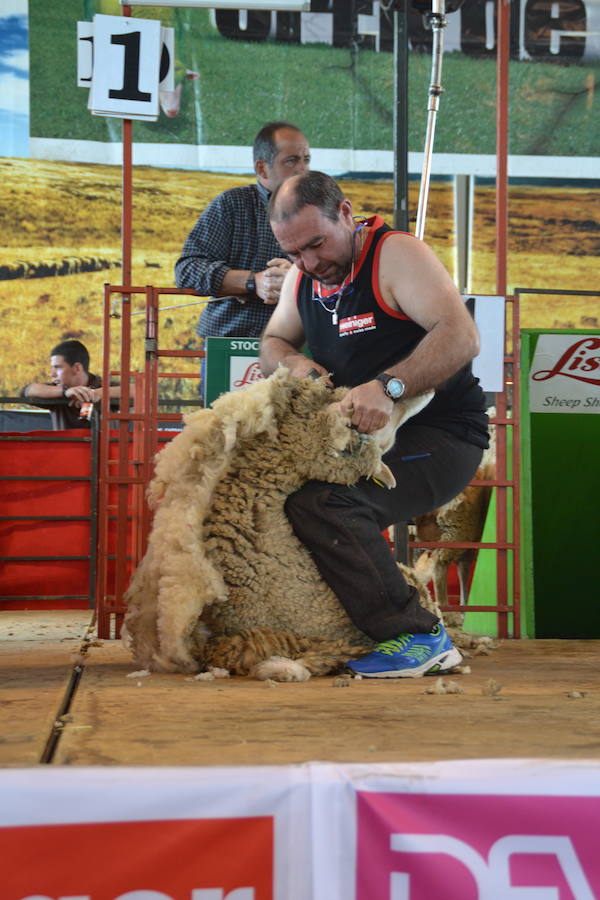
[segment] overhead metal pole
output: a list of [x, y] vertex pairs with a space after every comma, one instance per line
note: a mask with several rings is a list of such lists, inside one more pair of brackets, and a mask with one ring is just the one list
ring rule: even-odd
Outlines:
[[393, 11], [394, 47], [394, 115], [393, 119], [394, 139], [394, 229], [407, 232], [409, 227], [408, 184], [408, 25], [407, 0], [400, 0], [399, 7]]
[[[497, 7], [496, 124], [496, 291], [499, 296], [505, 296], [507, 289], [508, 185], [508, 106], [510, 39], [510, 0], [499, 0]], [[508, 489], [498, 487], [497, 492], [496, 519], [496, 533], [499, 541], [508, 542]], [[506, 481], [508, 477], [508, 465], [507, 428], [501, 428], [497, 434], [496, 447], [497, 464], [496, 475], [498, 479]], [[497, 553], [496, 572], [497, 597], [507, 596], [509, 584], [508, 551], [500, 548]], [[509, 415], [509, 399], [506, 390], [496, 396], [496, 417], [507, 419]], [[518, 302], [513, 307], [512, 355], [518, 354], [518, 333], [514, 330], [518, 315]], [[513, 480], [518, 469], [518, 449], [515, 453], [515, 439], [518, 435], [518, 428], [513, 434]], [[499, 638], [508, 636], [507, 617], [503, 616], [499, 624]], [[518, 387], [519, 369], [513, 362], [513, 393]], [[518, 395], [514, 392], [513, 397], [517, 407], [510, 410], [511, 421], [518, 417]], [[513, 590], [518, 593], [516, 582], [518, 570], [516, 564], [517, 560], [513, 555], [514, 573]], [[513, 508], [518, 504], [518, 491], [513, 490]], [[518, 634], [518, 624], [514, 618], [513, 633]], [[514, 532], [519, 526], [513, 525]]]
[[[409, 190], [408, 167], [408, 60], [409, 52], [408, 29], [408, 0], [399, 0], [393, 12], [394, 84], [393, 146], [394, 150], [394, 212], [393, 225], [396, 230], [409, 232]], [[394, 525], [393, 537], [395, 557], [398, 562], [410, 564], [408, 526], [406, 522], [399, 522]]]
[[[122, 265], [122, 285], [131, 285], [132, 239], [132, 119], [122, 119], [122, 206], [121, 229]], [[131, 17], [131, 5], [123, 5], [122, 13], [123, 17]]]
[[439, 106], [439, 99], [443, 91], [441, 84], [441, 75], [443, 55], [443, 29], [447, 23], [444, 0], [433, 0], [430, 18], [433, 36], [432, 51], [432, 66], [429, 93], [427, 125], [420, 190], [418, 205], [415, 235], [422, 240], [424, 235], [431, 171], [431, 160], [435, 131], [436, 119]]
[[510, 46], [510, 0], [499, 0], [497, 8], [497, 55], [496, 78], [496, 158], [497, 162], [496, 173], [496, 291], [498, 295], [505, 296], [507, 288], [507, 246], [508, 224], [508, 130], [509, 74]]

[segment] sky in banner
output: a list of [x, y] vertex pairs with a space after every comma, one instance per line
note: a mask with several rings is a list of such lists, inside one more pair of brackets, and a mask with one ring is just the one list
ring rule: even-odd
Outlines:
[[3, 0], [0, 10], [0, 156], [28, 156], [29, 130], [29, 62], [27, 0]]

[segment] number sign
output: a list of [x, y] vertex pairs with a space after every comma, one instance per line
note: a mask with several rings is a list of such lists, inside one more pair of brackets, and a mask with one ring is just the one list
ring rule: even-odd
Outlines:
[[[77, 86], [91, 88], [93, 72], [94, 30], [93, 23], [88, 21], [79, 21], [77, 25]], [[174, 29], [170, 27], [161, 27], [161, 51], [159, 76], [160, 80], [159, 87], [161, 91], [173, 91], [175, 87], [174, 74], [175, 70], [174, 61], [175, 57], [174, 38]]]
[[161, 26], [159, 21], [115, 16], [95, 15], [93, 28], [94, 44], [93, 72], [89, 105], [93, 114], [135, 119], [156, 120], [159, 112], [159, 79], [161, 59]]
[[471, 295], [465, 299], [469, 310], [473, 316], [480, 335], [480, 353], [473, 361], [472, 368], [473, 374], [479, 378], [482, 389], [487, 392], [501, 392], [504, 387], [504, 371], [503, 366], [504, 356], [505, 318], [505, 298], [501, 296], [480, 295], [476, 296]]
[[168, 27], [161, 27], [161, 39], [162, 43], [160, 61], [159, 80], [159, 90], [170, 91], [175, 90], [175, 82], [174, 77], [175, 67], [174, 62], [175, 58], [174, 37], [174, 28]]
[[91, 88], [93, 68], [93, 22], [81, 21], [77, 23], [77, 85], [83, 87]]

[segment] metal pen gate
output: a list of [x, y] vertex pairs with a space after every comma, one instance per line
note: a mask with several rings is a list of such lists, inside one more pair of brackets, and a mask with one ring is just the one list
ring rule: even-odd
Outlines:
[[[496, 394], [496, 415], [490, 418], [490, 424], [496, 427], [496, 478], [484, 481], [473, 479], [471, 485], [492, 487], [496, 494], [495, 541], [461, 542], [409, 541], [408, 548], [496, 550], [496, 602], [484, 605], [442, 605], [443, 612], [481, 613], [496, 613], [498, 638], [521, 638], [520, 541], [520, 341], [519, 294], [505, 297], [506, 304], [503, 370], [504, 390]], [[512, 555], [512, 578], [509, 577], [509, 554]], [[508, 440], [508, 430], [512, 430], [511, 441]]]
[[[143, 557], [151, 524], [151, 512], [146, 502], [145, 492], [152, 475], [153, 461], [162, 441], [171, 439], [172, 435], [160, 430], [161, 425], [182, 422], [182, 413], [160, 413], [158, 392], [159, 360], [206, 356], [202, 350], [161, 350], [159, 344], [159, 296], [170, 294], [189, 294], [197, 296], [196, 292], [170, 288], [119, 286], [105, 285], [104, 384], [110, 379], [111, 322], [115, 319], [113, 303], [121, 298], [121, 339], [120, 343], [121, 411], [103, 415], [100, 437], [98, 543], [98, 636], [106, 638], [119, 636], [125, 608], [123, 597], [132, 573]], [[496, 427], [496, 478], [491, 481], [471, 483], [490, 485], [496, 490], [496, 539], [492, 542], [410, 542], [410, 548], [467, 548], [497, 551], [496, 602], [484, 605], [448, 606], [443, 610], [496, 613], [498, 637], [520, 637], [519, 520], [519, 306], [518, 297], [506, 297], [507, 325], [505, 329], [504, 390], [496, 395], [496, 415], [492, 421]], [[131, 374], [131, 298], [134, 294], [145, 297], [145, 364], [143, 372]], [[163, 373], [160, 377], [192, 377], [188, 373]], [[509, 576], [509, 554], [512, 554], [512, 586]], [[507, 430], [512, 428], [512, 439], [508, 449]], [[512, 510], [509, 515], [509, 491]]]
[[[97, 612], [98, 636], [102, 638], [119, 637], [125, 606], [123, 597], [131, 576], [144, 555], [151, 522], [151, 513], [144, 494], [153, 472], [153, 460], [161, 444], [173, 437], [162, 426], [182, 423], [182, 413], [159, 413], [159, 360], [173, 358], [200, 358], [205, 356], [204, 350], [159, 350], [159, 296], [171, 294], [199, 296], [195, 291], [173, 288], [104, 285], [104, 358], [103, 381], [108, 384], [111, 373], [120, 376], [121, 386], [120, 411], [103, 415], [100, 436], [98, 499], [98, 557]], [[143, 294], [145, 306], [144, 371], [131, 372], [132, 346], [132, 316], [131, 297]], [[110, 364], [111, 324], [120, 319], [120, 365], [116, 368]], [[160, 378], [184, 378], [197, 377], [184, 372], [161, 372]], [[177, 405], [199, 406], [201, 401], [180, 400]], [[116, 302], [120, 311], [115, 313]]]
[[[56, 604], [55, 608], [94, 608], [96, 604], [97, 552], [98, 415], [94, 411], [89, 432], [13, 432], [0, 434], [3, 462], [0, 473], [1, 512], [0, 519], [2, 580], [0, 606], [17, 604], [17, 608], [49, 608], [47, 604]], [[61, 449], [81, 447], [74, 473]], [[51, 460], [48, 466], [40, 465], [40, 454]], [[73, 548], [73, 526], [80, 529]], [[20, 398], [7, 397], [4, 402], [20, 401]], [[52, 553], [57, 541], [60, 547]], [[55, 405], [67, 405], [62, 400]]]

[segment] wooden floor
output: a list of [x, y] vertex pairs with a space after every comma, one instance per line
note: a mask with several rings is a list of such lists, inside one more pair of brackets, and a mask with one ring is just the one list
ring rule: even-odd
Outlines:
[[451, 677], [463, 693], [429, 694], [436, 678], [386, 681], [355, 680], [341, 687], [333, 678], [315, 679], [304, 684], [270, 684], [239, 678], [200, 682], [183, 675], [139, 675], [120, 642], [95, 640], [88, 611], [50, 612], [0, 612], [0, 766], [71, 765], [228, 765], [301, 763], [307, 761], [372, 762], [426, 761], [451, 759], [549, 757], [569, 759], [600, 759], [600, 641], [505, 641], [489, 655], [468, 660], [472, 673]]

